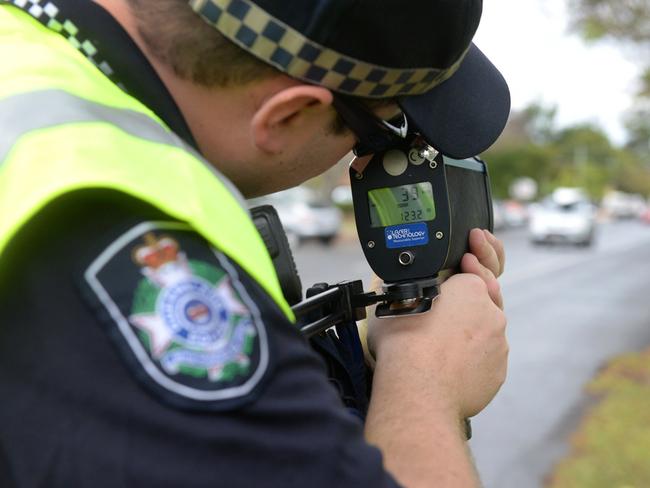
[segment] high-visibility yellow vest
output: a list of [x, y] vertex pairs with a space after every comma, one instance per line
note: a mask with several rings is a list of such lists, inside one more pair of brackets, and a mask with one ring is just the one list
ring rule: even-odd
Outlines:
[[262, 286], [292, 321], [294, 316], [282, 293], [271, 259], [236, 189], [169, 129], [152, 111], [117, 87], [60, 35], [43, 26], [23, 11], [10, 6], [0, 6], [0, 268], [3, 250], [21, 227], [46, 205], [62, 195], [81, 189], [98, 188], [116, 190], [149, 203], [174, 218], [189, 224], [208, 241], [235, 261]]

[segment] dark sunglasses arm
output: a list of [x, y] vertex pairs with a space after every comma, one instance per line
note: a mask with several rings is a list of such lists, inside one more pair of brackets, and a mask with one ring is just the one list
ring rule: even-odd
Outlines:
[[338, 94], [334, 94], [332, 105], [348, 127], [354, 133], [358, 140], [358, 144], [355, 146], [354, 151], [357, 156], [363, 156], [384, 150], [392, 144], [395, 139], [394, 135], [382, 124], [380, 120], [368, 111], [363, 105], [348, 97], [345, 97]]

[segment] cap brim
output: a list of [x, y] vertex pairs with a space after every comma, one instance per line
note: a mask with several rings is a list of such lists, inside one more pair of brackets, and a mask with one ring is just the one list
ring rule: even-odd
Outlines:
[[398, 97], [399, 104], [408, 117], [410, 126], [414, 126], [430, 145], [444, 154], [453, 158], [462, 159], [477, 155], [484, 151], [494, 143], [504, 128], [510, 111], [510, 93], [506, 82], [501, 74], [480, 50], [472, 43], [458, 70], [447, 80], [422, 95]]

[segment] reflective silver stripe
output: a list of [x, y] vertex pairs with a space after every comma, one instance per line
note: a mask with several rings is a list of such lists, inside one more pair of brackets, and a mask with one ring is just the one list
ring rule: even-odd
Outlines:
[[118, 127], [131, 135], [154, 142], [177, 146], [182, 146], [177, 138], [145, 114], [131, 110], [114, 108], [81, 98], [65, 91], [56, 89], [23, 93], [0, 100], [0, 158], [3, 162], [9, 151], [19, 138], [31, 131], [72, 123], [103, 121]]
[[60, 89], [49, 89], [18, 94], [0, 100], [0, 168], [11, 149], [20, 138], [30, 132], [66, 124], [89, 122], [102, 122], [110, 124], [133, 136], [152, 142], [184, 149], [204, 164], [228, 189], [235, 197], [242, 207], [246, 208], [243, 197], [232, 183], [201, 157], [197, 152], [174, 133], [166, 129], [146, 114], [132, 110], [112, 107], [82, 98]]

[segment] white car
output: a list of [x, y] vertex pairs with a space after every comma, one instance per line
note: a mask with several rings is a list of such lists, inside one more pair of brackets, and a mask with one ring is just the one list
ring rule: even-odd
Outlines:
[[248, 201], [250, 207], [266, 204], [271, 205], [277, 210], [278, 215], [290, 242], [300, 242], [310, 239], [316, 239], [325, 244], [331, 243], [338, 234], [342, 225], [342, 211], [330, 203], [319, 201], [314, 192], [304, 187], [297, 187]]
[[504, 229], [506, 226], [505, 212], [502, 200], [493, 199], [492, 203], [493, 215], [493, 230], [496, 231]]
[[589, 247], [593, 242], [596, 228], [596, 211], [594, 206], [588, 199], [581, 196], [577, 198], [560, 198], [555, 194], [547, 198], [540, 203], [531, 207], [530, 217], [528, 230], [530, 239], [534, 244], [556, 242], [570, 243]]

